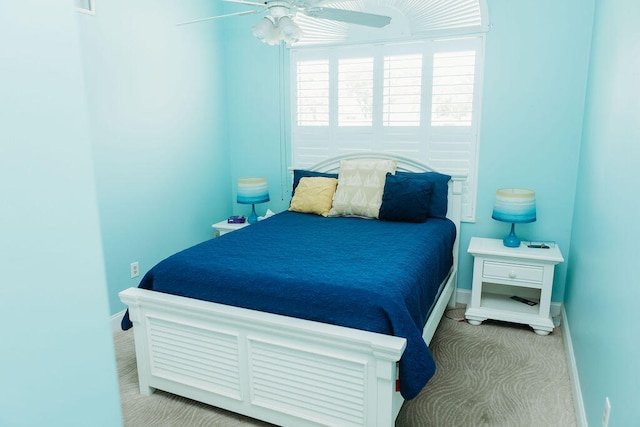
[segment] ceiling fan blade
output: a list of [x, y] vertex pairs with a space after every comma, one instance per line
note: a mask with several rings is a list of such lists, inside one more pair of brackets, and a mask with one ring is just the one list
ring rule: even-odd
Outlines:
[[258, 6], [264, 8], [265, 8], [266, 2], [257, 2], [245, 0], [223, 0], [223, 1], [231, 3], [246, 4], [244, 5]]
[[380, 28], [386, 26], [391, 22], [391, 18], [383, 15], [379, 15], [356, 11], [352, 11], [340, 9], [320, 7], [313, 7], [302, 11], [304, 14], [313, 18], [325, 19], [361, 25]]
[[264, 9], [260, 10], [257, 10], [245, 11], [233, 13], [222, 15], [215, 16], [184, 22], [176, 24], [176, 26], [178, 26], [190, 24], [200, 22], [227, 17], [244, 15], [260, 13], [264, 11]]

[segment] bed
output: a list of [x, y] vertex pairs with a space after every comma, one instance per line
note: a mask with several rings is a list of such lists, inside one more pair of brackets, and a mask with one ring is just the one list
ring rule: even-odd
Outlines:
[[[124, 290], [119, 297], [129, 307], [123, 322], [123, 330], [133, 326], [141, 394], [148, 395], [159, 389], [279, 425], [392, 426], [405, 398], [414, 398], [436, 369], [427, 347], [447, 305], [455, 305], [455, 296], [462, 176], [446, 176], [445, 216], [431, 216], [424, 222], [389, 221], [348, 217], [334, 217], [287, 211], [253, 225], [182, 251], [159, 263], [145, 275], [139, 287]], [[390, 188], [391, 180], [435, 171], [430, 166], [399, 156], [367, 152], [329, 159], [298, 175], [294, 172], [294, 188], [300, 189], [301, 178], [337, 176], [346, 163], [393, 160], [395, 176], [388, 174], [386, 188]]]

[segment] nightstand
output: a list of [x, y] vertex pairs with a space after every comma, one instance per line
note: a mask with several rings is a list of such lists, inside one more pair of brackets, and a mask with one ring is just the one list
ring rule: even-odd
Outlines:
[[248, 222], [242, 223], [228, 223], [227, 220], [224, 220], [219, 222], [212, 225], [212, 228], [217, 232], [217, 236], [221, 236], [230, 232], [235, 231], [250, 225]]
[[[553, 330], [554, 325], [550, 315], [550, 304], [555, 266], [565, 260], [557, 246], [546, 249], [530, 248], [523, 244], [516, 248], [505, 247], [502, 240], [473, 237], [467, 251], [474, 256], [474, 264], [471, 302], [464, 315], [470, 324], [479, 326], [484, 320], [491, 319], [530, 325], [538, 335], [547, 335]], [[513, 296], [535, 302], [535, 306], [512, 299]]]

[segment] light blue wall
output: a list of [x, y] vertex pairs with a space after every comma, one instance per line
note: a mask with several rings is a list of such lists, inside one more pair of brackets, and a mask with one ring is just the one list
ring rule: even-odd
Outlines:
[[[83, 42], [82, 51], [86, 78], [98, 198], [111, 310], [114, 314], [125, 308], [117, 296], [118, 292], [130, 286], [137, 286], [143, 274], [157, 262], [175, 252], [212, 237], [211, 225], [232, 213], [230, 184], [231, 174], [225, 102], [227, 95], [219, 27], [212, 25], [175, 26], [180, 22], [217, 14], [217, 3], [206, 0], [157, 2], [150, 0], [114, 0], [99, 2], [96, 16], [78, 15]], [[131, 280], [129, 266], [134, 260], [140, 263], [140, 277]]]
[[640, 203], [637, 192], [640, 161], [640, 3], [635, 0], [620, 0], [615, 2], [597, 1], [587, 101], [577, 194], [575, 208], [565, 302], [587, 418], [591, 426], [600, 426], [606, 396], [610, 397], [612, 408], [609, 426], [640, 426], [640, 412], [638, 406], [640, 391], [640, 334], [637, 328], [637, 306], [640, 299], [640, 288], [636, 269], [639, 261], [637, 243], [640, 239], [640, 229], [637, 224]]
[[100, 234], [76, 24], [72, 2], [21, 0], [0, 3], [0, 185], [0, 222], [2, 229], [0, 241], [0, 290], [2, 329], [2, 350], [0, 354], [0, 426], [47, 426], [56, 427], [121, 425], [121, 415]]
[[[465, 252], [472, 236], [503, 238], [508, 232], [508, 225], [491, 219], [491, 215], [496, 188], [516, 186], [535, 189], [537, 199], [537, 222], [530, 224], [517, 225], [516, 230], [522, 239], [557, 241], [566, 259], [569, 254], [570, 235], [577, 171], [593, 11], [593, 1], [575, 0], [526, 2], [503, 0], [488, 0], [490, 21], [493, 27], [486, 36], [486, 44], [476, 223], [462, 225], [459, 288], [470, 289], [473, 258]], [[567, 263], [563, 263], [556, 268], [552, 301], [563, 301]]]
[[[291, 180], [286, 168], [290, 165], [289, 126], [289, 77], [288, 50], [283, 47], [270, 46], [261, 42], [252, 36], [250, 28], [259, 20], [261, 16], [250, 15], [226, 20], [220, 24], [226, 37], [225, 44], [226, 71], [229, 94], [227, 105], [229, 112], [229, 140], [231, 152], [233, 195], [236, 191], [235, 184], [238, 178], [245, 176], [263, 176], [267, 178], [271, 202], [255, 206], [258, 215], [263, 215], [267, 208], [277, 212], [287, 209], [291, 194]], [[234, 204], [234, 213], [248, 215], [251, 207]]]

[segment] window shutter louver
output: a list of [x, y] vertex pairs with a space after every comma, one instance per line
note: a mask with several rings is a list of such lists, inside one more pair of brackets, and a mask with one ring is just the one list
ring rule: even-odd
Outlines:
[[462, 52], [438, 53], [434, 54], [433, 71], [432, 100], [432, 126], [472, 126], [474, 81], [475, 73], [475, 51]]
[[329, 60], [320, 60], [318, 61], [302, 61], [297, 63], [296, 76], [297, 122], [298, 126], [328, 126], [329, 122]]
[[[350, 25], [342, 22], [313, 18], [300, 13], [295, 17], [304, 37], [292, 45], [296, 47], [371, 42], [375, 40], [401, 40], [411, 38], [438, 37], [486, 32], [489, 28], [486, 0], [374, 0], [344, 0], [331, 2], [332, 8], [373, 13], [392, 16], [392, 24], [372, 32], [357, 25]], [[394, 20], [405, 23], [405, 27], [401, 28], [394, 25]]]
[[422, 77], [422, 54], [393, 56], [385, 56], [384, 62], [383, 126], [420, 126], [421, 111]]
[[354, 59], [342, 59], [338, 61], [338, 126], [372, 126], [373, 90], [373, 58], [356, 58]]

